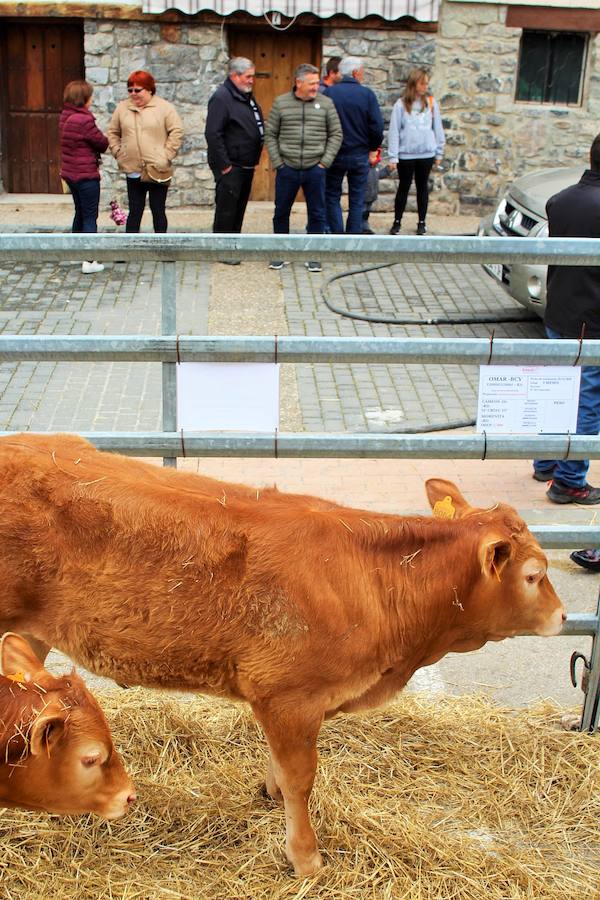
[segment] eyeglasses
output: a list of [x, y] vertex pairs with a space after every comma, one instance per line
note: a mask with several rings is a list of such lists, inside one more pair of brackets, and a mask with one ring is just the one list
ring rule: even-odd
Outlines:
[[138, 94], [144, 90], [144, 88], [136, 87], [138, 88], [131, 87], [127, 87], [128, 93], [133, 93]]

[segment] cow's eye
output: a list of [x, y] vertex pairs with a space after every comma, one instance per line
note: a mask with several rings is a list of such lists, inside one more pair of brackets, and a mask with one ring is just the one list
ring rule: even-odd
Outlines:
[[527, 583], [532, 584], [537, 583], [543, 577], [543, 573], [539, 570], [538, 572], [527, 575], [526, 578]]
[[96, 765], [100, 762], [100, 754], [89, 754], [81, 758], [81, 762], [84, 767], [90, 768]]

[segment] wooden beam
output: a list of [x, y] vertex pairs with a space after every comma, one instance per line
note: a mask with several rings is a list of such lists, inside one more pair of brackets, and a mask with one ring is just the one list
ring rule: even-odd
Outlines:
[[600, 32], [600, 10], [584, 9], [569, 9], [550, 7], [508, 6], [505, 23], [507, 27], [513, 27], [534, 30], [584, 32]]

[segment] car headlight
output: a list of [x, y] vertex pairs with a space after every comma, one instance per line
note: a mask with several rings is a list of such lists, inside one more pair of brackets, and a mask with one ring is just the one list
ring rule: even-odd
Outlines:
[[506, 200], [504, 199], [500, 201], [500, 202], [494, 214], [493, 221], [493, 226], [500, 226], [500, 216], [503, 215], [506, 209]]

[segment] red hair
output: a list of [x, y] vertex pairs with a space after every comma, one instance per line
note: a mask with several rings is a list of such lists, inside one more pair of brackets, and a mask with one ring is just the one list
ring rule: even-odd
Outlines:
[[156, 83], [154, 77], [149, 72], [142, 70], [136, 70], [130, 74], [127, 80], [127, 86], [132, 87], [136, 85], [144, 88], [154, 95], [156, 91]]

